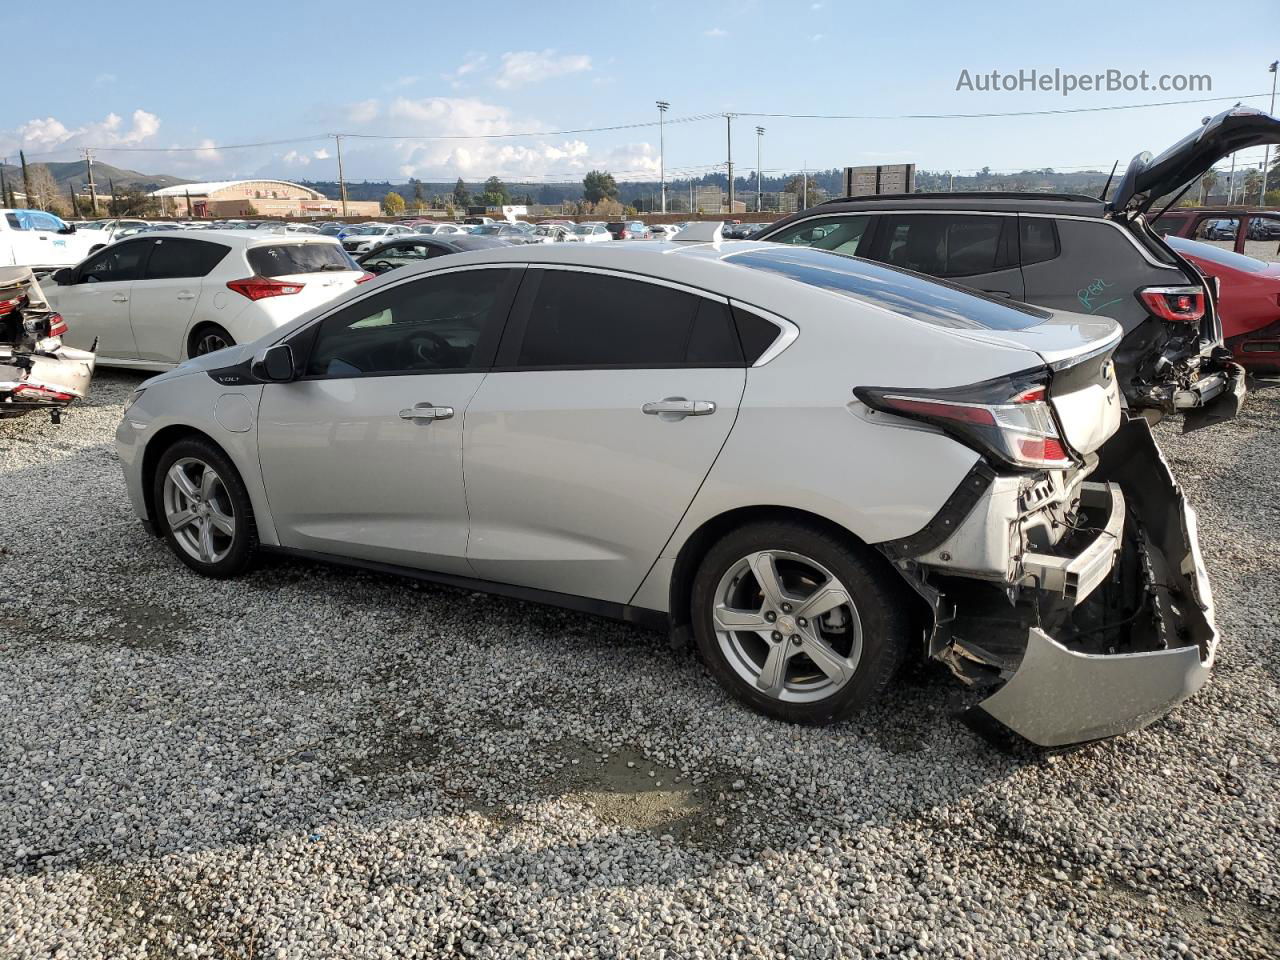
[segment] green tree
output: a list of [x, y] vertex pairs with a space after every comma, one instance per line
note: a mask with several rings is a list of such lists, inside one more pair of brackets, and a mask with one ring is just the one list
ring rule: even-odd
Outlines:
[[[791, 192], [795, 194], [798, 206], [802, 206], [805, 201], [805, 189], [806, 177], [798, 174], [789, 179], [784, 187], [782, 192]], [[817, 182], [813, 176], [807, 176], [808, 192], [807, 198], [810, 205], [814, 203], [817, 195], [818, 187]]]
[[489, 196], [495, 195], [502, 198], [495, 203], [487, 204], [498, 206], [510, 203], [510, 196], [508, 188], [502, 180], [496, 176], [492, 176], [485, 181], [484, 188], [484, 193]]
[[384, 197], [381, 202], [382, 209], [388, 216], [395, 216], [403, 214], [406, 208], [406, 204], [404, 198], [398, 193], [394, 191], [390, 191]]
[[458, 178], [453, 193], [453, 201], [456, 206], [463, 207], [470, 205], [471, 201], [471, 196], [469, 191], [462, 178]]
[[1203, 204], [1218, 182], [1218, 175], [1214, 170], [1210, 169], [1200, 178], [1200, 193], [1201, 203]]
[[425, 207], [426, 202], [421, 181], [413, 180], [413, 198], [415, 210], [421, 211]]
[[613, 200], [617, 198], [619, 191], [617, 184], [612, 174], [604, 171], [592, 170], [583, 178], [583, 195], [586, 201], [593, 204], [606, 200]]

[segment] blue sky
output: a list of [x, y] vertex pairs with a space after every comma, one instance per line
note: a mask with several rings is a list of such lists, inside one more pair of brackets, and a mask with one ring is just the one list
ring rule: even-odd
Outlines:
[[[60, 3], [57, 30], [44, 12], [8, 14], [8, 36], [41, 36], [41, 43], [8, 44], [6, 62], [12, 95], [0, 102], [0, 157], [25, 147], [30, 159], [77, 159], [79, 146], [97, 145], [99, 158], [115, 165], [196, 178], [258, 175], [332, 180], [337, 174], [332, 140], [316, 139], [240, 150], [150, 153], [139, 148], [251, 143], [343, 133], [390, 135], [390, 140], [344, 140], [345, 171], [350, 179], [579, 178], [586, 169], [608, 168], [624, 179], [657, 176], [657, 127], [494, 140], [408, 140], [423, 137], [564, 130], [656, 121], [655, 99], [668, 100], [671, 119], [728, 112], [879, 115], [1063, 109], [1270, 91], [1269, 62], [1280, 57], [1274, 3], [984, 4], [632, 0], [628, 3], [526, 2], [379, 4], [228, 2], [130, 2], [107, 18], [100, 3]], [[741, 117], [734, 121], [734, 165], [741, 173], [755, 168], [755, 125], [764, 125], [763, 164], [766, 171], [907, 160], [929, 169], [1111, 166], [1143, 149], [1159, 150], [1229, 103], [1205, 103], [1126, 111], [991, 119], [832, 120]], [[1211, 76], [1210, 92], [957, 92], [959, 75], [1034, 68], [1088, 74], [1108, 70]], [[725, 160], [725, 121], [668, 123], [665, 155], [668, 172], [705, 171]]]

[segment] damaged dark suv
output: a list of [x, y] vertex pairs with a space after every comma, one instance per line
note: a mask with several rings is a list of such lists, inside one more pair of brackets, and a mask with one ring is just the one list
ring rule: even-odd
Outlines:
[[1170, 248], [1150, 227], [1146, 215], [1158, 200], [1191, 183], [1225, 155], [1263, 143], [1280, 143], [1280, 121], [1256, 110], [1238, 107], [1217, 116], [1155, 158], [1144, 152], [1133, 159], [1108, 200], [1076, 195], [983, 192], [979, 193], [888, 195], [833, 200], [780, 220], [756, 239], [821, 248], [875, 260], [960, 283], [993, 297], [1023, 301], [1050, 308], [1110, 317], [1120, 323], [1125, 336], [1114, 356], [1118, 378], [1129, 406], [1152, 419], [1180, 412], [1188, 430], [1235, 417], [1245, 395], [1244, 374], [1224, 347], [1214, 292], [1194, 267]]

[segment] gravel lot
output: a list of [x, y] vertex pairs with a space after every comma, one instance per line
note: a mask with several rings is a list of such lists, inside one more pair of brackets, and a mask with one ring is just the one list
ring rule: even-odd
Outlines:
[[1159, 437], [1197, 507], [1223, 635], [1216, 678], [1202, 695], [1144, 732], [1062, 753], [995, 749], [952, 718], [961, 693], [940, 666], [915, 667], [882, 706], [832, 730], [799, 729], [762, 719], [726, 699], [691, 657], [671, 651], [665, 637], [582, 615], [294, 561], [266, 558], [252, 577], [222, 584], [195, 578], [131, 518], [111, 442], [122, 402], [140, 377], [100, 372], [92, 401], [55, 427], [39, 416], [0, 423], [0, 664], [0, 955], [7, 957], [780, 957], [969, 956], [1274, 957], [1280, 954], [1280, 676], [1275, 656], [1280, 605], [1280, 388], [1257, 388], [1238, 422], [1185, 437], [1162, 425]]

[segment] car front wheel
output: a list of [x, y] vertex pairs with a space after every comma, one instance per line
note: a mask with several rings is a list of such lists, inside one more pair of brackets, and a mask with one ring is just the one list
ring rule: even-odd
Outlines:
[[223, 578], [235, 576], [247, 568], [257, 547], [256, 525], [247, 492], [236, 470], [223, 452], [206, 440], [192, 438], [179, 441], [165, 451], [158, 462], [153, 491], [158, 528], [177, 557], [194, 571], [210, 577]]
[[896, 585], [865, 550], [821, 526], [786, 522], [751, 524], [726, 536], [711, 548], [696, 573], [692, 593], [694, 630], [701, 656], [723, 687], [760, 712], [790, 722], [822, 724], [844, 719], [876, 698], [892, 678], [907, 650], [909, 616]]

